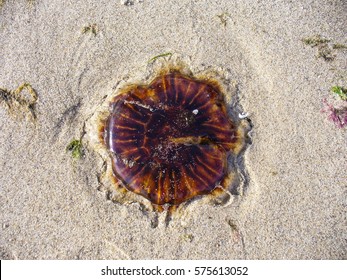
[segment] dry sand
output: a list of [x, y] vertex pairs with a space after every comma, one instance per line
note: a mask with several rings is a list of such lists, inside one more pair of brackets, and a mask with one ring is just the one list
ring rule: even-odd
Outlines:
[[[334, 99], [329, 92], [332, 85], [347, 85], [347, 51], [333, 50], [336, 55], [331, 62], [317, 56], [317, 48], [304, 45], [301, 39], [318, 34], [336, 43], [347, 44], [347, 4], [345, 0], [315, 1], [311, 0], [297, 1], [122, 1], [118, 0], [90, 1], [6, 0], [0, 9], [0, 87], [13, 90], [26, 81], [37, 91], [39, 98], [35, 108], [37, 121], [15, 118], [21, 107], [10, 114], [3, 103], [0, 110], [0, 258], [33, 259], [341, 259], [347, 258], [346, 231], [347, 146], [346, 129], [338, 129], [320, 112], [323, 98]], [[244, 155], [249, 182], [243, 196], [233, 197], [230, 204], [218, 206], [198, 200], [186, 207], [179, 217], [166, 224], [164, 215], [146, 211], [137, 203], [122, 205], [107, 200], [104, 192], [98, 190], [98, 176], [102, 169], [102, 161], [84, 136], [85, 158], [75, 161], [65, 149], [71, 140], [83, 135], [84, 123], [106, 95], [111, 94], [117, 83], [147, 70], [149, 58], [165, 52], [171, 52], [185, 60], [193, 72], [208, 69], [227, 72], [230, 79], [237, 83], [240, 105], [253, 122], [252, 143]], [[97, 32], [82, 32], [83, 27], [94, 24]]]

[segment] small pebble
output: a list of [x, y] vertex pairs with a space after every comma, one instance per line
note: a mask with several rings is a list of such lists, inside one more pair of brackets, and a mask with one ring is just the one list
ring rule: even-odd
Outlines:
[[242, 112], [244, 113], [239, 113], [239, 115], [238, 115], [240, 119], [243, 119], [248, 117], [248, 113]]
[[134, 5], [134, 1], [130, 0], [121, 0], [121, 4], [126, 5], [124, 6], [129, 6]]

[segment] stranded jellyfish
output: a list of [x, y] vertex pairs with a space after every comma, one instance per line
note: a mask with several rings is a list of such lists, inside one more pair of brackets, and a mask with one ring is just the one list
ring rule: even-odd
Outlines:
[[210, 193], [218, 186], [222, 185], [228, 172], [228, 157], [237, 155], [240, 150], [242, 139], [239, 131], [227, 112], [223, 96], [215, 82], [200, 80], [184, 75], [176, 70], [167, 74], [159, 75], [148, 85], [132, 86], [118, 94], [111, 102], [108, 116], [102, 125], [101, 138], [109, 152], [112, 163], [113, 176], [128, 190], [144, 197], [156, 205], [178, 205], [197, 196]]

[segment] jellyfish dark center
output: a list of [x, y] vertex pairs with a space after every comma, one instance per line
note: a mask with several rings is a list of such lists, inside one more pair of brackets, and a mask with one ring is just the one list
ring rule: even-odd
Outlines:
[[166, 164], [178, 165], [187, 164], [191, 159], [191, 155], [187, 154], [190, 149], [190, 145], [194, 144], [196, 137], [192, 136], [189, 129], [195, 125], [196, 117], [192, 112], [173, 107], [165, 110], [158, 110], [152, 113], [152, 117], [148, 124], [148, 129], [145, 135], [150, 152], [153, 156], [153, 160], [159, 163]]
[[167, 203], [176, 205], [197, 195], [209, 193], [223, 180], [226, 172], [227, 158], [238, 140], [237, 133], [234, 126], [226, 112], [221, 94], [212, 86], [207, 83], [201, 82], [174, 73], [159, 77], [147, 87], [137, 87], [116, 97], [111, 107], [111, 115], [107, 120], [104, 136], [105, 142], [111, 153], [114, 175], [121, 180], [126, 188], [147, 198], [152, 202], [159, 205]]

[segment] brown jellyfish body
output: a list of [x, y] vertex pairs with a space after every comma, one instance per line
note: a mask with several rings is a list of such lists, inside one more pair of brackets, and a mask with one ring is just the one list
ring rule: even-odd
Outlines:
[[210, 193], [224, 182], [227, 177], [228, 169], [228, 157], [232, 155], [236, 156], [239, 151], [243, 141], [239, 130], [228, 114], [222, 93], [216, 84], [205, 80], [200, 80], [184, 75], [176, 71], [157, 76], [148, 86], [133, 86], [124, 90], [111, 101], [109, 114], [102, 126], [101, 137], [103, 142], [108, 150], [112, 163], [113, 176], [118, 179], [127, 190], [145, 197], [154, 205], [165, 205], [176, 206], [197, 196]]

